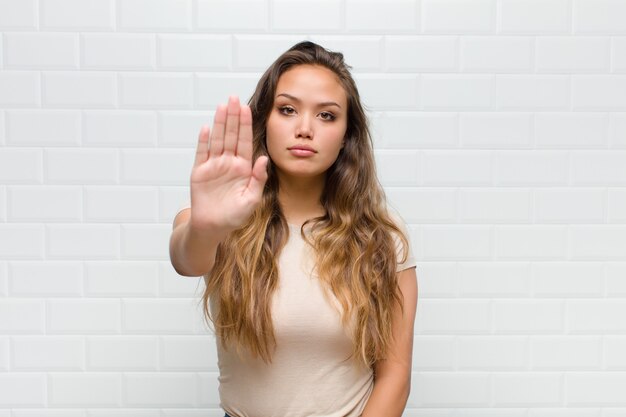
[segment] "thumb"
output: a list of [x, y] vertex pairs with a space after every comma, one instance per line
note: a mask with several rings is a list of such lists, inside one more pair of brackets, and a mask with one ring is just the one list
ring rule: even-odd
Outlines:
[[266, 156], [259, 156], [256, 161], [253, 167], [252, 171], [252, 175], [249, 182], [248, 189], [255, 195], [261, 195], [266, 181], [268, 177], [267, 170], [267, 166], [270, 159]]

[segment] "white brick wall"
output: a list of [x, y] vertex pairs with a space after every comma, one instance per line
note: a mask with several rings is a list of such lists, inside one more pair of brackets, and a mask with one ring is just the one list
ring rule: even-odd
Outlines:
[[6, 110], [6, 122], [7, 136], [10, 140], [7, 144], [17, 146], [32, 146], [36, 147], [57, 146], [63, 146], [76, 147], [80, 145], [80, 112], [75, 110], [57, 110], [48, 109], [44, 110]]
[[81, 68], [92, 70], [151, 70], [155, 68], [156, 54], [156, 46], [155, 35], [151, 34], [105, 33], [86, 33], [82, 35]]
[[123, 31], [146, 31], [150, 32], [161, 31], [188, 31], [191, 27], [191, 14], [192, 0], [121, 0], [117, 2], [117, 29]]
[[78, 34], [66, 33], [8, 33], [4, 36], [5, 42], [5, 52], [6, 68], [56, 69], [78, 69]]
[[280, 53], [299, 40], [310, 39], [345, 54], [371, 118], [378, 172], [389, 199], [407, 221], [416, 258], [420, 293], [415, 331], [412, 389], [405, 417], [626, 417], [626, 117], [626, 0], [126, 0], [0, 0], [0, 417], [220, 417], [215, 339], [203, 321], [197, 302], [203, 288], [200, 279], [179, 277], [169, 263], [168, 244], [174, 214], [189, 197], [188, 183], [199, 127], [211, 121], [216, 105], [235, 93], [247, 102], [262, 72]]
[[39, 2], [39, 26], [42, 31], [109, 31], [113, 30], [115, 26], [114, 11], [115, 0], [47, 0]]

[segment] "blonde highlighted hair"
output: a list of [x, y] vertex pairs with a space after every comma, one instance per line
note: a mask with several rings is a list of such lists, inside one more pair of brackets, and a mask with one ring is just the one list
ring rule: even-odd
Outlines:
[[[384, 192], [377, 178], [373, 153], [373, 146], [367, 119], [354, 81], [341, 53], [329, 51], [312, 42], [304, 41], [293, 46], [279, 57], [263, 74], [249, 102], [253, 118], [254, 160], [263, 154], [269, 156], [266, 144], [266, 124], [273, 106], [278, 78], [287, 70], [298, 65], [318, 65], [332, 70], [346, 93], [348, 105], [347, 125], [344, 146], [335, 162], [326, 172], [325, 187], [321, 199], [326, 214], [306, 221], [299, 233], [314, 248], [317, 273], [328, 298], [334, 296], [341, 306], [342, 324], [351, 331], [354, 348], [351, 357], [370, 368], [378, 360], [386, 358], [392, 337], [392, 320], [394, 305], [403, 305], [396, 272], [398, 263], [406, 261], [408, 254], [407, 238], [388, 212]], [[202, 299], [206, 319], [211, 321], [224, 346], [231, 341], [239, 348], [246, 348], [254, 356], [260, 356], [266, 363], [270, 362], [276, 342], [272, 319], [271, 300], [279, 281], [278, 257], [288, 238], [289, 228], [278, 201], [278, 176], [270, 160], [267, 180], [261, 202], [247, 223], [233, 232], [219, 245], [213, 270], [205, 276], [206, 287]], [[218, 303], [217, 315], [211, 315], [210, 303]], [[398, 244], [402, 245], [402, 255], [398, 256]], [[311, 225], [309, 234], [303, 230], [307, 225]]]

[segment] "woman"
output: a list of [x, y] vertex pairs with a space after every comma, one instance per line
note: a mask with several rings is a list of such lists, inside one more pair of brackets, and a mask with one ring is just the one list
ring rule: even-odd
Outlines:
[[382, 189], [376, 177], [371, 138], [357, 89], [341, 53], [330, 52], [309, 41], [296, 44], [277, 59], [262, 76], [248, 106], [239, 104], [237, 97], [231, 96], [227, 105], [217, 106], [212, 130], [202, 127], [191, 177], [191, 205], [176, 215], [170, 245], [171, 262], [180, 275], [205, 277], [206, 287], [203, 297], [205, 317], [213, 323], [217, 337], [221, 405], [230, 417], [371, 416], [401, 416], [410, 390], [413, 331], [417, 297], [415, 266], [402, 220], [388, 210]]

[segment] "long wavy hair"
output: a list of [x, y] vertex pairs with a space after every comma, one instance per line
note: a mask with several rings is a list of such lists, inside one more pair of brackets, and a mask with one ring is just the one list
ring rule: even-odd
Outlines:
[[[397, 263], [406, 261], [408, 244], [407, 238], [388, 212], [385, 195], [376, 175], [372, 141], [366, 116], [354, 81], [342, 53], [329, 51], [312, 42], [302, 41], [283, 53], [262, 75], [249, 102], [253, 118], [253, 160], [262, 155], [269, 155], [266, 142], [266, 124], [273, 107], [276, 87], [281, 74], [296, 65], [315, 65], [327, 68], [335, 73], [346, 94], [348, 103], [347, 127], [343, 147], [334, 163], [326, 172], [324, 188], [320, 202], [326, 211], [324, 215], [306, 221], [299, 233], [314, 249], [316, 271], [328, 300], [336, 300], [341, 307], [342, 324], [353, 341], [353, 351], [348, 359], [355, 357], [364, 365], [371, 367], [378, 360], [386, 358], [392, 337], [392, 320], [394, 304], [404, 309], [396, 273]], [[254, 356], [271, 363], [272, 352], [276, 345], [270, 302], [279, 282], [278, 257], [289, 236], [289, 228], [278, 199], [279, 182], [276, 169], [269, 160], [268, 177], [261, 201], [245, 225], [234, 231], [218, 246], [214, 268], [204, 277], [206, 285], [202, 298], [205, 320], [211, 320], [224, 348], [232, 340], [238, 349], [245, 348]], [[218, 303], [215, 318], [211, 313], [209, 303]], [[400, 243], [403, 250], [400, 261], [398, 253]], [[310, 224], [310, 235], [303, 229]]]

